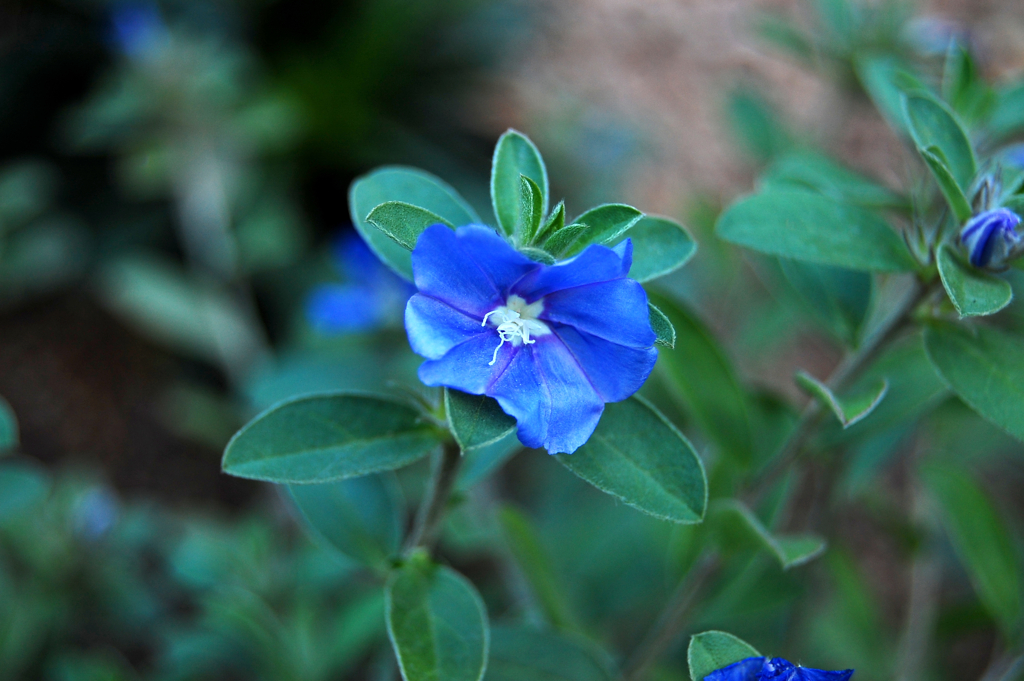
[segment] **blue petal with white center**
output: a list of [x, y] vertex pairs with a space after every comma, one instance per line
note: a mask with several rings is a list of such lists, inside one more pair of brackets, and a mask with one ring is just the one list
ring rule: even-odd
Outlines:
[[412, 349], [426, 359], [418, 373], [425, 385], [446, 386], [474, 394], [490, 395], [518, 422], [519, 438], [524, 444], [554, 453], [571, 453], [585, 443], [596, 427], [606, 402], [622, 401], [637, 391], [651, 373], [657, 357], [644, 288], [627, 278], [633, 248], [628, 240], [613, 248], [593, 244], [575, 257], [549, 266], [527, 259], [487, 226], [467, 225], [454, 230], [436, 224], [423, 231], [412, 254], [414, 280], [419, 291], [406, 306], [406, 327]]
[[809, 668], [794, 664], [782, 658], [752, 657], [739, 661], [705, 676], [703, 681], [848, 681], [854, 673], [853, 669], [832, 671]]
[[976, 267], [997, 269], [1003, 267], [1008, 260], [1018, 255], [1022, 247], [1022, 237], [1016, 230], [1022, 218], [1009, 209], [999, 208], [980, 213], [967, 222], [960, 234], [960, 240], [967, 250], [970, 263]]

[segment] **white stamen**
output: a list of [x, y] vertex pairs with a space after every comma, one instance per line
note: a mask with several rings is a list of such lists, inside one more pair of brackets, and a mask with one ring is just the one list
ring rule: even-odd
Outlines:
[[514, 347], [523, 344], [533, 344], [537, 341], [530, 335], [539, 337], [548, 334], [550, 330], [545, 323], [540, 321], [536, 318], [543, 310], [543, 299], [528, 304], [522, 297], [515, 295], [510, 295], [504, 306], [499, 306], [485, 315], [481, 325], [485, 327], [493, 314], [495, 327], [500, 339], [499, 345], [495, 349], [489, 366], [493, 366], [496, 362], [498, 351], [507, 342], [511, 343]]

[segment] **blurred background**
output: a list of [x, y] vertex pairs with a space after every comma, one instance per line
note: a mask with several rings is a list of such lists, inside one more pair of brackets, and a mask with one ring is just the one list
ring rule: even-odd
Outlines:
[[[909, 155], [864, 96], [850, 70], [850, 55], [866, 47], [924, 60], [942, 54], [953, 35], [970, 43], [987, 78], [1004, 86], [1024, 78], [1024, 5], [1017, 0], [948, 0], [907, 4], [866, 1], [862, 14], [838, 15], [829, 0], [364, 0], [359, 2], [7, 0], [0, 5], [0, 391], [17, 420], [18, 443], [0, 464], [0, 679], [394, 679], [378, 585], [326, 542], [311, 542], [279, 489], [221, 475], [219, 460], [227, 439], [256, 412], [291, 395], [334, 389], [394, 390], [413, 382], [418, 361], [408, 350], [400, 318], [409, 287], [383, 268], [353, 236], [346, 199], [350, 180], [380, 164], [412, 164], [445, 178], [487, 216], [490, 150], [509, 126], [527, 132], [548, 160], [554, 197], [564, 197], [570, 214], [609, 200], [682, 220], [701, 244], [694, 262], [654, 287], [693, 309], [723, 342], [740, 380], [776, 411], [791, 413], [802, 399], [790, 381], [797, 367], [823, 377], [840, 358], [843, 344], [776, 281], [711, 235], [716, 214], [780, 154], [798, 146], [822, 148], [893, 189], [907, 189]], [[480, 477], [448, 528], [444, 556], [481, 586], [493, 619], [529, 617], [506, 566], [509, 519], [500, 528], [493, 509], [507, 503], [531, 523], [557, 573], [572, 577], [557, 588], [586, 633], [620, 651], [636, 644], [685, 560], [686, 533], [612, 503], [534, 451]], [[762, 649], [819, 667], [857, 667], [860, 681], [894, 677], [910, 579], [911, 530], [887, 520], [889, 507], [912, 508], [904, 466], [877, 442], [846, 480], [829, 555], [801, 578], [764, 563], [700, 611], [697, 627], [729, 629]], [[993, 623], [955, 568], [932, 579], [939, 616], [927, 663], [900, 678], [981, 679], [1000, 643]], [[1020, 537], [1024, 464], [1021, 447], [963, 412], [928, 374], [947, 451], [984, 460], [984, 478]], [[654, 381], [649, 393], [699, 445], [701, 420]], [[412, 508], [427, 468], [405, 470], [397, 481]], [[685, 659], [658, 670], [664, 679], [685, 678]]]

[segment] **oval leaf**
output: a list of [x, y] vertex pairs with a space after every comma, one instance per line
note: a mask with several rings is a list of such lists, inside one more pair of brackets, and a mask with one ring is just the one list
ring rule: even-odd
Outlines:
[[611, 681], [614, 677], [603, 654], [591, 644], [583, 640], [576, 640], [552, 631], [540, 631], [523, 626], [497, 626], [492, 629], [491, 646], [486, 681]]
[[687, 654], [689, 670], [692, 681], [701, 681], [712, 672], [744, 659], [761, 656], [757, 650], [742, 640], [728, 633], [719, 631], [707, 631], [691, 637]]
[[965, 195], [964, 190], [960, 188], [939, 148], [934, 145], [920, 151], [922, 156], [932, 173], [952, 212], [960, 223], [968, 221], [972, 215], [971, 206]]
[[428, 227], [437, 224], [444, 224], [449, 227], [454, 227], [435, 213], [404, 202], [392, 201], [380, 205], [374, 208], [367, 217], [367, 221], [383, 232], [402, 247], [411, 251], [415, 246], [420, 234]]
[[585, 445], [570, 455], [556, 455], [559, 461], [579, 477], [630, 506], [656, 517], [682, 523], [696, 523], [703, 519], [707, 501], [707, 481], [702, 463], [686, 438], [653, 407], [636, 396], [622, 402], [608, 404], [594, 433]]
[[929, 358], [940, 375], [960, 398], [985, 419], [1002, 428], [1024, 442], [1024, 361], [1024, 342], [1021, 338], [993, 328], [980, 326], [972, 329], [950, 324], [942, 324], [925, 329], [925, 344]]
[[367, 217], [374, 208], [389, 201], [399, 201], [423, 208], [439, 216], [449, 224], [456, 226], [481, 222], [476, 213], [448, 184], [428, 173], [414, 168], [398, 166], [384, 166], [360, 177], [351, 184], [348, 195], [350, 216], [355, 228], [373, 251], [386, 265], [408, 280], [412, 280], [411, 258], [409, 252], [367, 221]]
[[483, 678], [488, 659], [489, 631], [485, 607], [474, 587], [466, 578], [447, 567], [431, 565], [425, 556], [416, 555], [394, 574], [387, 584], [385, 594], [388, 633], [405, 681], [478, 681]]
[[829, 387], [806, 372], [800, 371], [795, 377], [797, 384], [831, 410], [844, 428], [851, 426], [868, 416], [881, 402], [887, 393], [889, 385], [887, 380], [883, 379], [870, 386], [867, 390], [855, 392], [851, 395], [840, 398], [833, 393]]
[[943, 103], [923, 91], [904, 95], [903, 107], [911, 136], [919, 152], [928, 152], [935, 155], [934, 147], [941, 151], [942, 159], [961, 190], [966, 194], [976, 173], [977, 167], [973, 149], [966, 133], [951, 110]]
[[961, 317], [990, 315], [1001, 310], [1011, 302], [1013, 294], [1010, 284], [1005, 280], [965, 263], [947, 243], [939, 248], [937, 256], [938, 270], [945, 290]]
[[629, 231], [610, 244], [615, 245], [628, 237], [633, 243], [633, 259], [629, 274], [631, 278], [641, 282], [646, 282], [665, 275], [685, 265], [696, 252], [697, 244], [683, 226], [671, 219], [657, 216], [644, 215]]
[[494, 443], [503, 438], [516, 427], [515, 419], [507, 415], [493, 398], [481, 395], [471, 395], [449, 388], [445, 388], [444, 395], [447, 418], [453, 435], [464, 452]]
[[883, 208], [909, 208], [908, 200], [868, 178], [840, 164], [827, 156], [813, 151], [801, 150], [786, 155], [774, 163], [760, 178], [762, 191], [770, 191], [780, 188], [809, 188], [829, 196], [863, 206]]
[[2, 397], [0, 397], [0, 455], [17, 447], [19, 443], [19, 431], [16, 417], [8, 402]]
[[801, 534], [779, 535], [771, 533], [747, 506], [736, 500], [723, 500], [715, 504], [715, 511], [723, 516], [734, 518], [756, 542], [773, 553], [784, 570], [804, 564], [822, 554], [827, 546], [825, 540], [817, 535], [809, 534]]
[[392, 477], [383, 475], [371, 475], [362, 477], [314, 485], [288, 485], [289, 494], [312, 532], [328, 544], [347, 556], [370, 566], [382, 568], [400, 547], [404, 518], [404, 510], [401, 495]]
[[661, 346], [671, 349], [675, 347], [676, 336], [676, 332], [667, 316], [652, 303], [648, 303], [650, 323], [656, 335], [655, 344]]
[[588, 225], [588, 229], [577, 239], [567, 251], [567, 255], [573, 255], [581, 251], [590, 244], [610, 244], [618, 241], [634, 226], [643, 218], [643, 213], [635, 208], [624, 204], [604, 204], [591, 209], [576, 218], [572, 223]]
[[514, 130], [509, 130], [501, 136], [496, 146], [492, 161], [491, 186], [491, 196], [497, 221], [502, 231], [507, 235], [511, 236], [521, 229], [524, 221], [520, 175], [525, 176], [533, 181], [541, 191], [541, 214], [546, 213], [548, 208], [549, 187], [547, 171], [540, 153], [531, 141], [524, 135]]
[[425, 456], [439, 444], [436, 431], [424, 422], [418, 411], [406, 405], [381, 398], [349, 394], [306, 395], [280, 404], [258, 416], [238, 432], [227, 445], [223, 460], [223, 471], [235, 476], [281, 483], [305, 483], [328, 482], [402, 467]]
[[788, 189], [780, 189], [764, 194], [750, 196], [735, 203], [720, 216], [715, 231], [724, 240], [768, 254], [856, 270], [879, 271], [901, 271], [915, 269], [915, 263], [903, 241], [882, 217], [863, 208], [811, 192]]

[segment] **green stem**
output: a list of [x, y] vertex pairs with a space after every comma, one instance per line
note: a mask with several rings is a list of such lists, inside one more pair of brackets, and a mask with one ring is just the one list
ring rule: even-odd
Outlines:
[[449, 441], [444, 446], [440, 456], [435, 459], [430, 482], [417, 514], [415, 523], [406, 543], [406, 555], [418, 547], [431, 548], [434, 544], [439, 527], [446, 511], [449, 499], [458, 475], [458, 471], [462, 461], [462, 457], [458, 444]]

